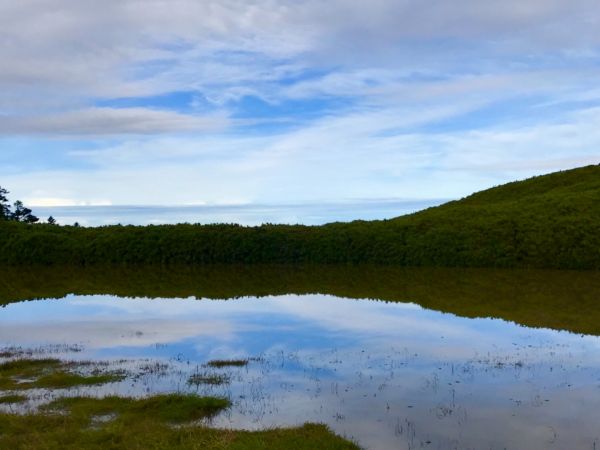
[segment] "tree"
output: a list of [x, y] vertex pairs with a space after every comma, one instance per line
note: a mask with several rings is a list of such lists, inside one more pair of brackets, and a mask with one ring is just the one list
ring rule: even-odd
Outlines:
[[24, 204], [19, 200], [14, 203], [14, 211], [11, 210], [10, 204], [7, 195], [10, 192], [0, 186], [0, 220], [8, 220], [26, 223], [35, 223], [39, 221], [38, 217], [32, 214], [32, 210], [24, 206]]
[[31, 209], [25, 207], [21, 201], [17, 200], [14, 204], [14, 211], [11, 216], [12, 219], [19, 222], [30, 223], [35, 223], [39, 221], [37, 217], [33, 215]]
[[9, 199], [5, 196], [10, 192], [0, 186], [0, 220], [9, 220], [11, 215], [10, 206], [8, 200]]
[[51, 225], [55, 225], [57, 222], [55, 221], [57, 220], [52, 217], [54, 216], [50, 216], [47, 220], [47, 223]]

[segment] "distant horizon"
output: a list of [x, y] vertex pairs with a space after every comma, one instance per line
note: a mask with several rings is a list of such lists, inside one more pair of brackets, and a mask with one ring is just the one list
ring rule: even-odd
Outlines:
[[128, 225], [152, 225], [186, 223], [233, 223], [245, 226], [253, 226], [266, 223], [281, 224], [321, 225], [329, 222], [361, 220], [379, 220], [388, 219], [415, 212], [450, 201], [451, 199], [370, 199], [366, 200], [350, 200], [337, 202], [282, 204], [197, 205], [76, 205], [54, 206], [32, 206], [33, 211], [43, 223], [50, 216], [56, 219], [60, 225], [71, 225], [76, 222], [83, 226]]

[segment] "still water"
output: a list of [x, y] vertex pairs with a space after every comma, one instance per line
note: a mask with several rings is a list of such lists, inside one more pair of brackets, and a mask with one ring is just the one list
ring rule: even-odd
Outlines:
[[[297, 425], [306, 422], [321, 422], [367, 449], [465, 448], [522, 449], [594, 449], [600, 447], [600, 337], [578, 331], [599, 313], [588, 309], [590, 298], [597, 298], [595, 275], [536, 273], [434, 271], [396, 272], [394, 301], [382, 301], [371, 295], [343, 295], [314, 278], [318, 292], [306, 292], [316, 274], [325, 272], [318, 269], [302, 276], [302, 288], [277, 289], [272, 285], [259, 295], [243, 295], [261, 287], [252, 286], [220, 300], [213, 295], [169, 296], [110, 295], [100, 284], [72, 290], [75, 294], [48, 295], [48, 299], [8, 302], [0, 311], [0, 348], [20, 348], [71, 359], [108, 361], [133, 375], [123, 381], [99, 387], [81, 387], [65, 392], [33, 392], [30, 409], [56, 395], [102, 395], [114, 393], [139, 396], [162, 392], [193, 392], [230, 397], [234, 406], [211, 421], [212, 426], [251, 429]], [[532, 311], [547, 303], [547, 311], [524, 313], [537, 327], [515, 324], [509, 302], [527, 303], [520, 296], [537, 294]], [[469, 295], [479, 298], [478, 307], [499, 295], [493, 288], [512, 296], [489, 314], [470, 314]], [[574, 303], [586, 301], [580, 322], [558, 312], [568, 297]], [[223, 375], [228, 381], [220, 386], [188, 383], [192, 375]], [[245, 367], [210, 368], [204, 364], [212, 359], [250, 359]], [[452, 290], [437, 286], [435, 276], [470, 281], [470, 287]], [[420, 304], [429, 304], [432, 293], [446, 299], [447, 308], [429, 309]], [[571, 288], [547, 290], [557, 277], [561, 286], [571, 280]], [[270, 270], [255, 277], [295, 277]], [[369, 289], [357, 281], [350, 292], [368, 294]], [[350, 285], [350, 277], [335, 284], [342, 291]], [[96, 294], [82, 295], [81, 290], [96, 290]], [[564, 330], [555, 323], [573, 323]], [[31, 298], [40, 297], [44, 290], [31, 293]], [[396, 283], [403, 277], [404, 292]], [[171, 285], [177, 294], [183, 287]], [[194, 281], [207, 274], [195, 274]], [[170, 290], [162, 284], [161, 292]]]

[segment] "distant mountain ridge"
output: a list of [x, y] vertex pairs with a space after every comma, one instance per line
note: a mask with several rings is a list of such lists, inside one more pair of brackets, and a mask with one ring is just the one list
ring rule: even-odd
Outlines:
[[0, 224], [0, 264], [119, 264], [316, 263], [339, 264], [372, 263], [406, 266], [503, 267], [578, 269], [600, 269], [600, 166], [587, 166], [510, 183], [473, 194], [465, 198], [412, 214], [388, 220], [332, 223], [320, 226], [280, 225], [265, 225], [254, 227], [221, 224], [211, 225], [112, 226], [97, 228], [60, 227], [47, 225], [29, 225], [6, 222]]

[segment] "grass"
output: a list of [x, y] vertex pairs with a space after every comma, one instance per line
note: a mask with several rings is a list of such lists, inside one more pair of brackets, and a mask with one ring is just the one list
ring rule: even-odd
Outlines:
[[22, 415], [0, 414], [0, 448], [57, 450], [62, 449], [266, 449], [358, 449], [356, 445], [335, 435], [324, 425], [307, 424], [302, 427], [270, 430], [255, 432], [212, 429], [201, 425], [173, 426], [173, 424], [183, 424], [209, 417], [226, 407], [229, 401], [217, 398], [170, 394], [139, 400], [115, 397], [99, 399], [85, 398], [75, 398], [56, 400], [41, 413]]
[[141, 399], [134, 399], [117, 397], [95, 398], [80, 397], [59, 399], [44, 407], [41, 412], [26, 415], [0, 414], [0, 448], [53, 450], [64, 449], [269, 449], [358, 449], [356, 445], [335, 435], [324, 425], [307, 424], [296, 428], [277, 429], [255, 432], [213, 429], [193, 422], [211, 417], [229, 406], [229, 401], [221, 398], [201, 397], [191, 395], [170, 394]]
[[[122, 380], [124, 375], [116, 373], [100, 373], [96, 371], [89, 375], [82, 375], [71, 371], [78, 367], [78, 363], [66, 362], [56, 359], [17, 359], [0, 364], [0, 389], [7, 390], [23, 390], [35, 388], [68, 388], [79, 386], [99, 385]], [[87, 365], [85, 362], [80, 365]]]
[[213, 360], [209, 361], [206, 365], [210, 367], [216, 368], [233, 367], [242, 367], [247, 365], [249, 361], [248, 359], [231, 359], [229, 360]]
[[[0, 358], [12, 359], [44, 355], [51, 353], [81, 352], [82, 350], [81, 346], [76, 345], [58, 344], [51, 345], [45, 345], [34, 348], [24, 348], [15, 346], [0, 348]], [[0, 293], [0, 297], [2, 297], [2, 293]]]
[[220, 374], [199, 373], [191, 375], [188, 380], [188, 384], [195, 385], [200, 385], [204, 384], [211, 385], [219, 385], [226, 384], [230, 382], [230, 378], [228, 376]]
[[122, 380], [124, 376], [117, 374], [109, 374], [85, 376], [61, 371], [59, 371], [52, 374], [46, 375], [41, 377], [32, 384], [33, 387], [40, 388], [65, 388], [88, 385], [99, 385]]
[[[335, 435], [324, 425], [307, 424], [301, 427], [269, 430], [257, 432], [222, 430], [210, 428], [201, 420], [209, 419], [230, 406], [228, 398], [206, 397], [173, 393], [139, 399], [109, 396], [103, 398], [85, 397], [60, 398], [41, 406], [37, 412], [22, 414], [0, 413], [0, 448], [52, 450], [73, 449], [215, 449], [357, 449], [355, 445]], [[55, 359], [18, 359], [0, 364], [0, 389], [49, 388], [68, 387], [113, 381], [122, 375], [106, 374], [79, 375], [66, 371], [78, 367], [78, 363], [65, 362]], [[0, 404], [14, 404], [26, 401], [27, 397], [14, 394], [3, 395], [0, 390]], [[190, 380], [216, 383], [225, 381], [226, 377], [219, 375], [198, 374], [200, 378]], [[233, 360], [234, 365], [239, 364], [241, 360]]]
[[14, 394], [10, 394], [12, 395], [8, 395], [0, 396], [0, 404], [15, 404], [22, 403], [28, 400], [26, 396]]
[[90, 397], [63, 398], [52, 402], [42, 408], [44, 412], [67, 412], [73, 417], [85, 422], [94, 416], [113, 414], [126, 422], [138, 420], [142, 417], [149, 420], [172, 424], [179, 424], [196, 421], [200, 419], [211, 417], [231, 405], [227, 399], [212, 397], [200, 397], [193, 395], [171, 394], [164, 394], [142, 399], [135, 399], [112, 396], [99, 399]]

